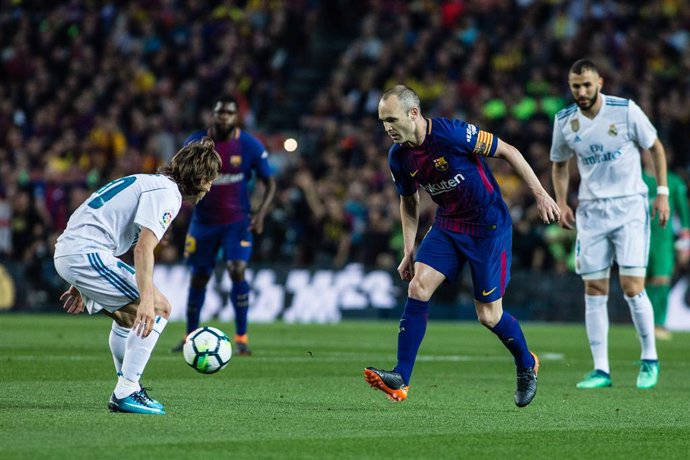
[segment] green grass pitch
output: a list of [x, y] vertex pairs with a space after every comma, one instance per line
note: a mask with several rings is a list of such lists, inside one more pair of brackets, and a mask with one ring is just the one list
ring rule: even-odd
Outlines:
[[[512, 359], [498, 340], [478, 323], [431, 322], [420, 352], [407, 401], [395, 404], [366, 385], [361, 374], [365, 366], [391, 367], [395, 359], [397, 322], [346, 322], [335, 325], [250, 325], [254, 357], [234, 357], [228, 367], [215, 375], [200, 375], [187, 366], [181, 355], [168, 352], [183, 334], [183, 324], [173, 322], [163, 333], [142, 380], [169, 413], [159, 416], [108, 413], [106, 405], [116, 379], [107, 343], [110, 321], [102, 317], [4, 314], [0, 316], [0, 457], [4, 459], [94, 458], [98, 459], [257, 458], [389, 458], [471, 459], [690, 458], [690, 334], [676, 333], [672, 341], [657, 343], [661, 359], [660, 384], [653, 390], [635, 389], [639, 348], [632, 324], [611, 327], [610, 346], [613, 388], [597, 390], [577, 390], [574, 385], [592, 366], [583, 325], [523, 324], [530, 345], [542, 358], [538, 395], [530, 406], [521, 410], [513, 404], [515, 377]], [[234, 332], [231, 324], [212, 323], [228, 333]]]

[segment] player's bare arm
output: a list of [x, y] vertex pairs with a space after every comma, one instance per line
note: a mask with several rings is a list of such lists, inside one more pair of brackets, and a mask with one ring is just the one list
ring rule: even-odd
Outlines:
[[409, 196], [401, 196], [400, 201], [400, 206], [402, 230], [404, 243], [403, 254], [403, 258], [398, 267], [398, 272], [402, 280], [411, 280], [414, 276], [414, 248], [418, 226], [419, 216], [419, 191], [414, 194]]
[[[658, 215], [660, 226], [665, 227], [668, 222], [670, 215], [669, 195], [667, 177], [667, 167], [665, 150], [658, 137], [649, 149], [653, 160], [655, 170], [656, 180], [658, 187], [656, 198], [652, 206], [651, 216], [653, 218]], [[666, 193], [660, 193], [660, 190], [665, 190]]]
[[264, 187], [264, 194], [261, 202], [256, 212], [251, 216], [250, 230], [257, 234], [263, 234], [264, 220], [266, 214], [275, 194], [276, 188], [276, 182], [273, 176], [262, 180]]
[[521, 153], [513, 146], [499, 139], [495, 157], [503, 159], [509, 163], [513, 169], [522, 179], [527, 185], [531, 191], [536, 201], [538, 213], [541, 220], [546, 224], [560, 221], [560, 212], [559, 207], [543, 187], [536, 175]]
[[569, 168], [568, 161], [563, 161], [561, 162], [554, 162], [552, 165], [552, 178], [556, 200], [557, 203], [561, 211], [561, 218], [559, 222], [560, 226], [567, 229], [575, 229], [575, 216], [573, 210], [567, 203], [567, 195], [569, 180]]
[[137, 285], [140, 295], [136, 318], [134, 322], [133, 329], [138, 336], [147, 337], [150, 333], [153, 327], [155, 316], [154, 304], [155, 298], [155, 291], [153, 283], [154, 249], [158, 243], [157, 238], [153, 232], [146, 228], [142, 228], [136, 245], [134, 249], [134, 263], [136, 271], [136, 279]]

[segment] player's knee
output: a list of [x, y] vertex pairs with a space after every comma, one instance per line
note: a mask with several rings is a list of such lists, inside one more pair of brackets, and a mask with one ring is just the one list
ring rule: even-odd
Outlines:
[[433, 292], [429, 287], [424, 285], [419, 279], [415, 277], [410, 282], [408, 289], [408, 296], [415, 299], [422, 301], [428, 301], [433, 293]]
[[242, 261], [231, 261], [227, 263], [228, 272], [230, 277], [233, 282], [239, 282], [244, 281], [245, 275], [246, 264]]
[[137, 307], [136, 304], [130, 304], [108, 315], [120, 326], [128, 329], [132, 327], [136, 318]]
[[488, 311], [482, 311], [478, 312], [478, 319], [480, 323], [487, 328], [491, 329], [497, 325], [500, 320], [500, 315], [496, 315], [494, 312], [486, 310]]
[[587, 279], [583, 277], [585, 285], [585, 292], [587, 295], [598, 296], [608, 295], [609, 283], [609, 278], [599, 279]]
[[229, 275], [232, 281], [235, 282], [241, 282], [245, 280], [245, 273], [244, 269], [240, 269], [242, 270], [233, 270], [229, 271]]
[[494, 327], [494, 326], [498, 323], [490, 320], [492, 319], [486, 316], [479, 315], [478, 318], [479, 322], [484, 326], [490, 329]]
[[191, 283], [190, 284], [193, 289], [201, 289], [205, 288], [208, 282], [210, 277], [203, 274], [194, 274], [191, 279]]
[[634, 272], [628, 269], [627, 273], [626, 271], [621, 270], [620, 282], [622, 290], [627, 297], [633, 297], [639, 294], [644, 289], [645, 285], [645, 279], [643, 276], [639, 276], [639, 272]]
[[646, 285], [649, 286], [661, 286], [670, 285], [672, 281], [670, 277], [662, 276], [655, 276], [648, 279], [647, 278]]
[[628, 284], [625, 284], [621, 286], [625, 296], [630, 297], [634, 297], [641, 293], [644, 288], [644, 284], [642, 283], [632, 283]]
[[502, 306], [502, 300], [499, 299], [493, 302], [485, 303], [479, 302], [475, 300], [475, 308], [479, 322], [484, 326], [490, 329], [496, 326], [501, 319], [503, 313]]

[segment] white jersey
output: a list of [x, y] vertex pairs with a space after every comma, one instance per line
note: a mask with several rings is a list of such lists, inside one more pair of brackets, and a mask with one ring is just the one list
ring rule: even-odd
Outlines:
[[577, 105], [573, 104], [556, 113], [550, 155], [551, 161], [558, 162], [566, 161], [575, 154], [581, 179], [578, 198], [584, 200], [611, 198], [641, 194], [647, 194], [647, 187], [642, 179], [640, 153], [640, 148], [649, 149], [657, 138], [657, 131], [637, 104], [631, 100], [600, 94], [603, 99], [601, 109], [593, 120], [584, 116]]
[[58, 238], [55, 250], [55, 257], [104, 251], [120, 256], [129, 250], [137, 241], [141, 228], [146, 228], [153, 232], [159, 241], [180, 210], [182, 199], [177, 184], [167, 177], [162, 175], [137, 174], [115, 180], [107, 184], [92, 194], [72, 215], [63, 234]]

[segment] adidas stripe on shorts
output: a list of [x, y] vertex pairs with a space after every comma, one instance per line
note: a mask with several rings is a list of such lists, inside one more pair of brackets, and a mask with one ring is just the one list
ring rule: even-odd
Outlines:
[[55, 258], [55, 266], [58, 273], [63, 279], [77, 288], [81, 294], [86, 308], [90, 314], [95, 314], [104, 309], [110, 312], [114, 312], [139, 298], [134, 269], [107, 251], [84, 254], [63, 256]]

